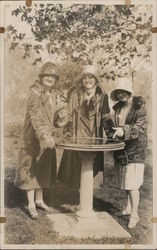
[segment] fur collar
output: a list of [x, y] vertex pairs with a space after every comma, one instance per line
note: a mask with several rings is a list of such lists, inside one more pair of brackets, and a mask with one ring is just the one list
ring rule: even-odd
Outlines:
[[[145, 103], [145, 102], [142, 96], [135, 96], [133, 97], [132, 106], [136, 109], [140, 109]], [[123, 107], [124, 103], [120, 101], [116, 103], [113, 107], [114, 110], [116, 110]]]
[[[39, 80], [36, 80], [32, 86], [30, 88], [31, 92], [36, 92], [38, 96], [39, 95], [40, 96], [42, 94], [46, 92], [47, 92], [46, 89], [46, 87], [42, 84], [41, 84]], [[55, 90], [52, 86], [52, 88], [50, 88], [49, 92], [51, 93], [55, 92]]]

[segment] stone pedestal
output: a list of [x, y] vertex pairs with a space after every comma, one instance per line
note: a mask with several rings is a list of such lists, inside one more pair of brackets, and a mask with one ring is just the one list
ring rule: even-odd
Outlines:
[[77, 212], [77, 216], [85, 218], [94, 217], [95, 215], [95, 214], [93, 210], [93, 161], [95, 157], [95, 153], [91, 152], [79, 152], [80, 156], [82, 159], [81, 177], [80, 188], [80, 210]]
[[50, 220], [52, 221], [52, 225], [55, 231], [59, 233], [59, 236], [64, 237], [74, 237], [79, 239], [81, 238], [85, 238], [92, 237], [99, 239], [103, 237], [110, 238], [131, 238], [131, 235], [118, 224], [108, 213], [104, 212], [94, 212], [95, 217], [86, 218], [82, 218], [77, 216], [76, 213], [55, 214], [51, 214], [47, 215]]
[[[57, 143], [58, 147], [65, 149], [75, 150], [79, 151], [80, 158], [82, 159], [81, 177], [80, 188], [80, 203], [79, 210], [75, 213], [57, 214], [47, 215], [50, 220], [52, 221], [54, 229], [61, 236], [73, 236], [77, 238], [86, 238], [91, 237], [100, 238], [104, 237], [111, 238], [131, 238], [130, 234], [123, 229], [108, 213], [104, 212], [94, 212], [93, 209], [93, 161], [96, 155], [96, 152], [101, 151], [119, 150], [124, 148], [124, 143], [120, 143], [106, 144], [106, 141], [102, 142], [102, 138], [95, 138], [95, 143], [93, 138], [86, 138], [85, 143], [83, 143], [80, 137], [80, 143], [77, 137], [75, 141], [73, 137], [72, 141]], [[87, 145], [87, 140], [88, 139], [89, 143]]]

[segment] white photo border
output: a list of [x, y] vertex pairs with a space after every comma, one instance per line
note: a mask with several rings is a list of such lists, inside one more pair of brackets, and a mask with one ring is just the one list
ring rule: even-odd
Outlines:
[[[153, 64], [152, 71], [152, 131], [153, 139], [152, 146], [153, 150], [152, 154], [153, 162], [153, 218], [157, 218], [157, 170], [156, 166], [157, 162], [157, 151], [156, 153], [157, 145], [157, 133], [156, 129], [157, 119], [157, 66], [157, 33], [152, 34], [152, 60]], [[4, 208], [4, 136], [4, 87], [5, 81], [4, 66], [5, 54], [4, 45], [5, 33], [1, 33], [0, 36], [0, 87], [1, 88], [0, 95], [0, 116], [1, 120], [0, 129], [0, 136], [1, 140], [0, 151], [0, 159], [1, 163], [0, 176], [1, 189], [0, 198], [1, 196], [0, 205], [1, 210], [0, 213], [0, 217], [5, 217]], [[128, 244], [116, 245], [93, 245], [65, 245], [61, 244], [53, 245], [52, 244], [46, 245], [19, 245], [4, 244], [4, 224], [0, 223], [1, 243], [1, 249], [127, 249]], [[33, 0], [34, 2], [41, 3], [50, 3], [57, 4], [59, 3], [64, 4], [66, 3], [93, 4], [118, 5], [123, 4], [125, 5], [125, 0], [78, 0], [72, 1], [68, 0], [60, 1], [49, 1], [45, 0], [43, 1], [39, 1]], [[153, 5], [153, 27], [157, 27], [157, 0], [131, 0], [131, 4], [136, 5]], [[25, 3], [25, 1], [2, 1], [0, 3], [0, 26], [5, 28], [5, 13], [7, 6], [11, 4], [16, 6], [20, 3]], [[153, 243], [150, 245], [130, 245], [131, 249], [157, 249], [157, 223], [153, 223]]]

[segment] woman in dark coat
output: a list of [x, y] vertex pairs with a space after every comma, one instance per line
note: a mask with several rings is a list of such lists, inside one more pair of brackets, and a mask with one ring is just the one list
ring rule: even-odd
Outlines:
[[132, 84], [130, 80], [126, 78], [120, 78], [117, 83], [117, 87], [111, 93], [111, 99], [117, 103], [113, 106], [114, 112], [114, 127], [112, 128], [114, 131], [112, 138], [118, 137], [125, 141], [125, 146], [124, 150], [116, 151], [114, 154], [115, 162], [115, 166], [117, 170], [120, 188], [127, 191], [128, 200], [127, 207], [121, 211], [121, 215], [130, 214], [130, 218], [129, 222], [128, 227], [131, 228], [135, 227], [139, 220], [138, 212], [139, 198], [139, 189], [143, 182], [144, 172], [144, 166], [146, 150], [147, 142], [147, 123], [145, 102], [141, 96], [133, 96]]
[[[77, 79], [78, 87], [71, 95], [68, 108], [69, 113], [68, 120], [69, 121], [65, 129], [65, 134], [71, 137], [103, 137], [103, 128], [107, 120], [110, 120], [108, 100], [108, 96], [102, 91], [99, 85], [99, 81], [96, 72], [95, 67], [91, 65], [86, 65], [81, 73]], [[73, 188], [80, 188], [81, 161], [78, 152], [69, 150], [64, 150], [59, 169], [58, 176], [58, 180], [63, 183]], [[103, 156], [103, 152], [98, 152], [94, 161], [93, 168], [95, 176], [100, 170], [103, 171], [104, 160]]]
[[[54, 117], [56, 109], [56, 97], [53, 91], [54, 86], [58, 78], [57, 70], [56, 65], [50, 62], [46, 62], [42, 67], [39, 76], [39, 81], [37, 81], [31, 86], [27, 106], [27, 110], [23, 130], [23, 139], [21, 148], [19, 154], [19, 165], [16, 172], [15, 184], [22, 190], [26, 190], [27, 194], [28, 202], [28, 210], [29, 214], [32, 219], [36, 219], [38, 215], [36, 207], [49, 211], [48, 206], [44, 203], [43, 198], [43, 188], [48, 188], [55, 183], [56, 179], [56, 156], [55, 143], [53, 137], [53, 133]], [[35, 201], [33, 200], [35, 195]]]

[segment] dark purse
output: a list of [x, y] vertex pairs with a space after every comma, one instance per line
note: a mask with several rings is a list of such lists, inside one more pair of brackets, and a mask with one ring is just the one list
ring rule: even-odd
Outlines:
[[128, 155], [126, 151], [124, 150], [120, 150], [115, 152], [114, 153], [114, 157], [118, 162], [119, 163], [122, 165], [127, 165], [128, 163]]

